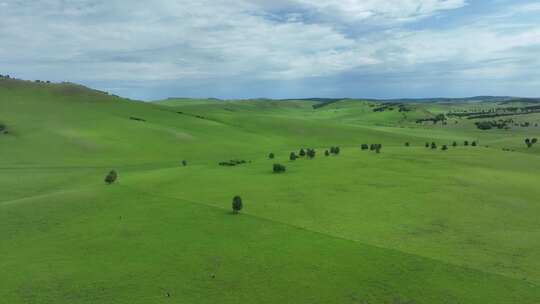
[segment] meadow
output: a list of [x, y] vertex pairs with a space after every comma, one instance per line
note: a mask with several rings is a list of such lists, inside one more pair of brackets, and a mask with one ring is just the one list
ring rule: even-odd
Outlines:
[[[516, 114], [506, 128], [481, 130], [474, 124], [479, 120], [447, 115], [453, 112], [475, 112], [536, 105], [531, 101], [505, 101], [407, 102], [401, 112], [399, 106], [371, 100], [339, 100], [326, 103], [320, 100], [240, 100], [236, 101], [171, 99], [151, 103], [129, 100], [70, 83], [54, 84], [0, 79], [0, 123], [5, 129], [0, 138], [0, 302], [5, 303], [376, 303], [432, 303], [540, 303], [540, 187], [540, 145], [526, 146], [524, 139], [540, 138], [540, 113]], [[303, 148], [314, 148], [317, 156], [290, 161], [289, 155]], [[237, 216], [230, 211], [233, 196], [241, 195], [244, 207]], [[111, 186], [104, 182], [105, 175], [114, 168], [120, 176]], [[381, 152], [360, 149], [362, 144], [382, 144]], [[247, 163], [226, 168], [218, 163], [237, 159]], [[276, 163], [286, 166], [286, 173], [274, 174], [271, 167]], [[445, 120], [437, 123], [417, 121], [445, 114]], [[340, 146], [339, 155], [324, 156], [331, 146]], [[437, 149], [425, 146], [435, 142]]]

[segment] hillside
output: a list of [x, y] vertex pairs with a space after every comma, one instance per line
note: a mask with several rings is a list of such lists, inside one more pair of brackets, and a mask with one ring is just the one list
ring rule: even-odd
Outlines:
[[[540, 299], [540, 211], [538, 181], [540, 177], [540, 145], [526, 146], [523, 139], [540, 137], [540, 113], [510, 116], [514, 120], [507, 129], [480, 130], [474, 122], [487, 120], [448, 116], [444, 123], [417, 122], [450, 113], [480, 113], [508, 105], [498, 101], [442, 103], [438, 102], [408, 103], [402, 112], [399, 105], [367, 100], [335, 100], [323, 107], [313, 107], [322, 100], [249, 100], [235, 101], [172, 99], [152, 104], [129, 100], [73, 84], [49, 84], [0, 79], [0, 123], [7, 132], [0, 134], [0, 277], [0, 299], [7, 303], [453, 303], [538, 303]], [[316, 158], [289, 161], [289, 154], [303, 148], [316, 148]], [[240, 215], [231, 215], [231, 198], [241, 194], [245, 205]], [[107, 186], [102, 180], [111, 168], [119, 171], [119, 183]], [[360, 150], [360, 144], [383, 144], [380, 153]], [[217, 163], [233, 159], [246, 160], [244, 165], [228, 168]], [[341, 146], [340, 155], [323, 156], [329, 146]], [[273, 163], [285, 164], [287, 173], [272, 174]], [[424, 148], [426, 143], [436, 142], [437, 149]], [[276, 159], [267, 159], [271, 151]]]

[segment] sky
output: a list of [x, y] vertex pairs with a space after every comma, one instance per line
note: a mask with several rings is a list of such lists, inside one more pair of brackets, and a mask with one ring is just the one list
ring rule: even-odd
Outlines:
[[300, 98], [319, 97], [384, 98], [459, 97], [485, 95], [540, 97], [540, 1], [520, 0], [290, 0], [149, 0], [143, 1], [121, 0], [0, 0], [0, 73], [31, 80], [71, 81], [134, 99], [153, 100], [171, 97], [211, 97], [229, 99], [260, 98]]

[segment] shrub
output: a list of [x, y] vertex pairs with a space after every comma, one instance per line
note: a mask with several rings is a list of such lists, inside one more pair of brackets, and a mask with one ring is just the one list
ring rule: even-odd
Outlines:
[[299, 157], [293, 152], [291, 152], [290, 155], [289, 159], [292, 161], [294, 161]]
[[222, 166], [235, 166], [244, 164], [247, 162], [244, 160], [229, 160], [231, 161], [220, 162], [219, 165]]
[[238, 214], [243, 208], [243, 204], [242, 200], [240, 196], [235, 196], [232, 201], [232, 209], [234, 214]]
[[286, 167], [284, 165], [278, 164], [274, 164], [273, 167], [273, 172], [276, 173], [284, 173], [286, 171]]
[[274, 159], [275, 157], [274, 153], [269, 153], [268, 158], [270, 159]]
[[107, 175], [105, 178], [105, 182], [110, 185], [111, 184], [116, 182], [118, 178], [118, 174], [116, 170], [111, 170]]

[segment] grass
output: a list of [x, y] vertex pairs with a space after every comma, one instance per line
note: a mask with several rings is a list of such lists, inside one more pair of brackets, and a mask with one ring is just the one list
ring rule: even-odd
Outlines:
[[[479, 131], [467, 120], [445, 126], [417, 125], [415, 119], [468, 105], [414, 104], [412, 112], [372, 112], [369, 102], [346, 100], [313, 110], [314, 101], [257, 101], [169, 100], [152, 104], [125, 100], [70, 84], [35, 84], [13, 80], [0, 80], [0, 121], [6, 125], [10, 133], [0, 135], [0, 282], [0, 300], [9, 303], [363, 303], [538, 303], [540, 299], [540, 249], [539, 198], [540, 147], [526, 148], [522, 139], [540, 135], [539, 128], [517, 128], [507, 131]], [[303, 147], [316, 147], [318, 155], [314, 160], [288, 161], [289, 153]], [[425, 149], [425, 141], [449, 144], [456, 139], [461, 145], [448, 151]], [[241, 195], [245, 205], [240, 216], [230, 214], [232, 196]], [[113, 167], [120, 172], [119, 184], [108, 186], [102, 180]], [[361, 143], [382, 143], [381, 155], [358, 149]], [[217, 163], [235, 158], [252, 161], [244, 166], [222, 167]], [[342, 147], [340, 156], [324, 157], [324, 150], [337, 144]], [[287, 165], [287, 174], [271, 174], [274, 162]], [[463, 140], [479, 140], [480, 147], [463, 147]], [[266, 159], [269, 152], [277, 154], [274, 160]], [[147, 122], [129, 120], [130, 116], [142, 118]], [[189, 162], [187, 167], [180, 166], [183, 158]]]

